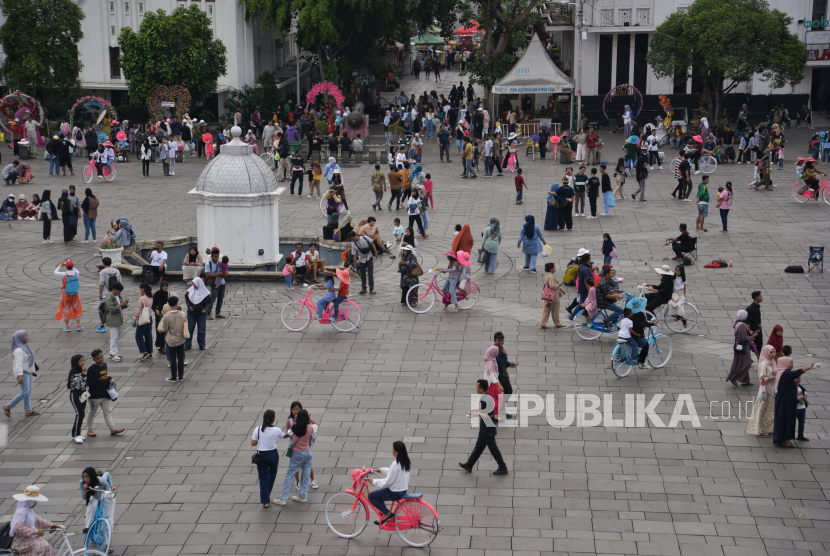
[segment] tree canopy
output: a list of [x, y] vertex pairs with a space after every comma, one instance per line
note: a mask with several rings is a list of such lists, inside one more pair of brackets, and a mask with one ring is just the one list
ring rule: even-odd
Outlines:
[[5, 60], [0, 71], [0, 77], [7, 90], [18, 90], [42, 99], [43, 92], [61, 96], [81, 87], [79, 76], [82, 65], [79, 58], [77, 44], [83, 36], [81, 22], [85, 16], [80, 7], [70, 0], [0, 0], [0, 7], [5, 17], [5, 22], [0, 29], [0, 43], [5, 54]]
[[775, 88], [798, 84], [803, 79], [803, 70], [807, 59], [804, 44], [787, 28], [793, 20], [782, 12], [770, 9], [765, 0], [696, 0], [689, 8], [688, 12], [674, 12], [657, 28], [650, 45], [650, 51], [647, 58], [657, 76], [685, 79], [690, 66], [702, 80], [709, 99], [709, 117], [711, 125], [717, 124], [722, 113], [723, 96], [736, 88], [740, 83], [749, 81], [757, 74]]
[[181, 85], [187, 88], [193, 98], [200, 98], [216, 91], [219, 77], [227, 72], [226, 48], [221, 40], [213, 39], [209, 17], [194, 3], [188, 7], [178, 7], [169, 14], [162, 10], [146, 12], [137, 33], [126, 27], [122, 28], [118, 39], [121, 49], [120, 63], [129, 86], [130, 102], [143, 105], [154, 88], [159, 85]]
[[244, 117], [249, 118], [256, 108], [260, 106], [263, 118], [267, 120], [270, 116], [270, 110], [278, 109], [280, 105], [280, 92], [273, 74], [266, 71], [257, 79], [255, 88], [245, 84], [241, 89], [231, 89], [228, 98], [224, 103], [224, 108], [230, 113], [234, 113], [238, 108], [242, 110]]

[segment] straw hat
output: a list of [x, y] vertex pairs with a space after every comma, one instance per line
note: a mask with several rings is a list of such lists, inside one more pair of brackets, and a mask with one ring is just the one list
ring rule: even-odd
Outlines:
[[41, 494], [41, 487], [36, 485], [30, 485], [24, 489], [22, 493], [13, 495], [13, 499], [20, 501], [31, 501], [44, 502], [49, 500], [47, 498]]
[[672, 275], [674, 274], [669, 265], [663, 265], [659, 268], [655, 267], [654, 270], [658, 273], [662, 275]]
[[350, 275], [348, 270], [344, 269], [337, 269], [336, 272], [337, 277], [344, 283], [347, 285], [351, 284], [350, 283]]

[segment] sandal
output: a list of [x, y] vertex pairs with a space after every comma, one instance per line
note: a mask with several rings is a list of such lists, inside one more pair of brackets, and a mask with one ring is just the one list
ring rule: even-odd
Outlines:
[[3, 407], [4, 413], [6, 417], [11, 417], [11, 414], [9, 406], [8, 407], [7, 405]]
[[41, 413], [33, 410], [34, 411], [29, 412], [25, 412], [25, 415], [28, 416], [36, 416], [41, 415]]
[[733, 381], [730, 381], [735, 389], [736, 387], [737, 389], [738, 385], [737, 381], [731, 380]]
[[746, 383], [741, 383], [741, 386], [745, 387], [754, 386], [754, 384], [750, 382]]

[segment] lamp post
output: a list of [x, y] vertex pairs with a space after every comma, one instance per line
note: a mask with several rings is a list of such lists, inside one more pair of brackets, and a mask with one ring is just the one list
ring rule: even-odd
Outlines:
[[577, 70], [575, 80], [575, 86], [577, 90], [577, 128], [581, 120], [581, 90], [582, 68], [582, 40], [587, 39], [587, 33], [584, 29], [584, 20], [583, 22], [585, 0], [579, 0], [579, 3], [571, 2], [567, 0], [561, 0], [559, 4], [577, 6], [578, 8], [576, 28], [579, 35], [577, 61]]

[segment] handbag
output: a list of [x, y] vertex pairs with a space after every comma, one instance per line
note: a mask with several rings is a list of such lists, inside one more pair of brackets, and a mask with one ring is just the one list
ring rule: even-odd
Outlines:
[[251, 463], [255, 465], [261, 463], [262, 459], [261, 455], [258, 448], [259, 438], [259, 434], [257, 434], [257, 449], [256, 453], [251, 456]]
[[767, 394], [765, 386], [762, 379], [762, 382], [759, 388], [757, 396], [758, 401], [766, 401], [767, 399]]
[[415, 277], [419, 277], [423, 275], [424, 273], [422, 268], [418, 263], [410, 272], [411, 276]]
[[479, 264], [485, 264], [487, 261], [488, 257], [488, 253], [483, 248], [479, 248], [478, 250], [478, 254], [477, 261]]
[[614, 247], [613, 247], [611, 252], [610, 255], [612, 258], [616, 258], [617, 256], [616, 248]]
[[107, 391], [108, 395], [112, 401], [116, 401], [120, 395], [117, 390], [117, 386], [115, 380], [111, 378], [109, 382], [109, 387]]
[[68, 217], [68, 225], [71, 226], [76, 226], [78, 221], [78, 217], [74, 214], [70, 214]]
[[678, 293], [680, 292], [673, 292], [672, 295], [671, 300], [675, 302], [679, 302], [680, 301], [682, 296]]
[[138, 326], [143, 326], [151, 323], [151, 312], [150, 307], [143, 307], [138, 320]]
[[183, 323], [183, 336], [186, 340], [187, 339], [191, 338], [191, 335], [189, 331], [188, 322], [186, 317]]
[[749, 342], [747, 341], [735, 341], [733, 347], [733, 351], [739, 353], [750, 353], [748, 348]]
[[556, 299], [554, 291], [551, 289], [547, 283], [545, 283], [542, 294], [541, 299], [545, 301], [553, 301]]
[[552, 207], [553, 208], [559, 208], [559, 201], [558, 197], [554, 194], [553, 195], [552, 193], [551, 198], [548, 202], [548, 206]]

